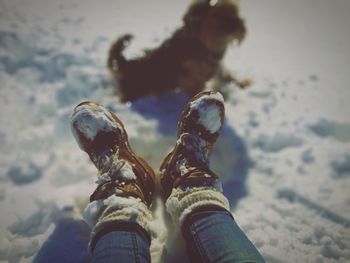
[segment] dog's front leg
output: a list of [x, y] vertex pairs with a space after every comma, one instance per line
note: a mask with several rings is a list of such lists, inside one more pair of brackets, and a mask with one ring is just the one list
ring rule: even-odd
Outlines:
[[251, 78], [247, 78], [239, 79], [232, 74], [229, 70], [222, 65], [220, 65], [220, 66], [212, 81], [212, 85], [211, 89], [218, 91], [219, 91], [224, 94], [224, 97], [227, 97], [229, 92], [230, 92], [228, 87], [232, 84], [242, 89], [245, 89], [251, 86], [252, 82]]

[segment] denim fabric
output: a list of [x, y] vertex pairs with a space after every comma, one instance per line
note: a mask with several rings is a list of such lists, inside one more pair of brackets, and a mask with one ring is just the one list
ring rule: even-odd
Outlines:
[[263, 258], [239, 227], [234, 220], [232, 216], [228, 211], [224, 210], [218, 211], [201, 211], [192, 213], [184, 223], [183, 229], [183, 234], [187, 244], [187, 249], [191, 262], [213, 262], [217, 263], [230, 262], [265, 262]]
[[113, 231], [104, 235], [97, 241], [96, 245], [93, 250], [91, 262], [96, 263], [114, 263], [118, 262], [125, 263], [142, 263], [151, 262], [150, 255], [149, 244], [144, 237], [135, 231]]
[[[207, 211], [199, 211], [193, 212], [185, 221], [182, 230], [187, 246], [189, 256], [192, 262], [221, 263], [228, 262], [232, 263], [237, 262], [265, 262], [263, 258], [254, 246], [238, 226], [229, 211], [222, 209], [214, 209]], [[150, 256], [149, 243], [141, 234], [136, 231], [113, 231], [104, 235], [98, 239], [92, 253], [92, 262], [97, 263], [126, 262], [124, 263], [135, 262], [140, 263], [147, 262], [151, 262]]]

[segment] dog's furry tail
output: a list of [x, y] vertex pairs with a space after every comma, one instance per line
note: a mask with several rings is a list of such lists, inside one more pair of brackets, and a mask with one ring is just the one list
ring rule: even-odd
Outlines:
[[109, 54], [107, 62], [107, 66], [111, 72], [116, 72], [123, 67], [126, 63], [127, 62], [125, 57], [124, 57], [122, 53], [123, 51], [128, 45], [130, 41], [133, 37], [131, 34], [125, 34], [116, 40], [112, 45], [109, 51]]

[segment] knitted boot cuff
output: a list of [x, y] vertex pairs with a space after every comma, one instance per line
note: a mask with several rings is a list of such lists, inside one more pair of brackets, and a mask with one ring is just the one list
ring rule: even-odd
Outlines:
[[171, 194], [167, 200], [165, 205], [168, 213], [170, 214], [175, 224], [179, 224], [181, 226], [185, 219], [193, 210], [203, 206], [214, 205], [221, 207], [229, 211], [229, 203], [226, 197], [220, 192], [213, 187], [194, 187], [188, 189], [174, 188]]
[[126, 222], [135, 223], [139, 225], [151, 236], [150, 227], [150, 223], [152, 220], [152, 216], [151, 212], [147, 207], [140, 199], [132, 197], [122, 197], [113, 195], [103, 200], [97, 200], [92, 202], [88, 204], [84, 211], [83, 217], [85, 221], [92, 229], [92, 235], [95, 229], [100, 229], [112, 222]]

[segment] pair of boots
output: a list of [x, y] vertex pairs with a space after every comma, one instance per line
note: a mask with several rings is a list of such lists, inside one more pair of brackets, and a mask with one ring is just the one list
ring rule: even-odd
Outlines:
[[[99, 238], [108, 232], [124, 228], [134, 227], [149, 240], [150, 236], [150, 223], [152, 219], [150, 209], [155, 191], [156, 174], [145, 160], [136, 155], [130, 147], [127, 134], [121, 121], [115, 114], [97, 103], [90, 101], [85, 101], [76, 106], [73, 112], [71, 122], [72, 131], [81, 149], [87, 153], [98, 170], [97, 188], [90, 197], [90, 202], [84, 212], [84, 220], [89, 224], [93, 231], [90, 245], [92, 249]], [[161, 195], [165, 202], [166, 208], [175, 223], [181, 225], [189, 214], [197, 210], [201, 210], [207, 207], [215, 207], [229, 209], [228, 200], [223, 196], [218, 178], [209, 168], [209, 158], [213, 145], [217, 139], [224, 120], [224, 102], [220, 93], [212, 92], [202, 92], [193, 97], [182, 112], [178, 125], [177, 141], [173, 149], [164, 159], [160, 167], [159, 183], [161, 191]]]

